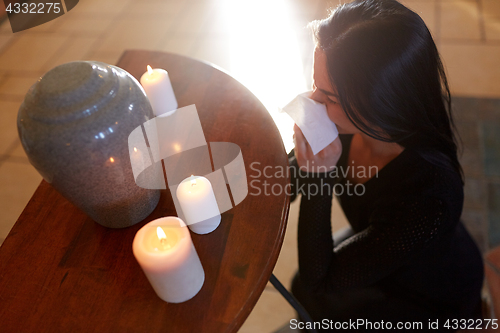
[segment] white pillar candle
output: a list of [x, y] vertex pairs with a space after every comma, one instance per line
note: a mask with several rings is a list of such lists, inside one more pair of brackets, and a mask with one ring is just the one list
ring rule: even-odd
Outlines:
[[161, 116], [159, 115], [167, 116], [173, 113], [178, 108], [178, 104], [169, 78], [168, 72], [162, 69], [152, 69], [148, 64], [147, 71], [141, 76], [140, 82], [144, 89], [152, 107], [155, 116]]
[[185, 218], [187, 224], [192, 231], [198, 234], [205, 234], [211, 232], [217, 228], [221, 220], [220, 211], [210, 182], [207, 178], [199, 176], [192, 176], [182, 181], [177, 188], [176, 193], [177, 198]]
[[147, 224], [138, 231], [133, 242], [133, 253], [156, 293], [162, 300], [172, 303], [179, 303], [189, 300], [197, 294], [203, 285], [205, 277], [203, 268], [191, 239], [189, 231], [184, 221], [176, 217], [163, 217], [155, 220]]

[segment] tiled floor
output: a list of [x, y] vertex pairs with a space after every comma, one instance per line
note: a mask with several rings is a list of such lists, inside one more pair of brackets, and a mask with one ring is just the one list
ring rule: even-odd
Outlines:
[[[340, 1], [308, 0], [257, 0], [247, 1], [217, 0], [81, 0], [74, 9], [62, 17], [30, 30], [13, 34], [7, 21], [0, 26], [0, 244], [6, 236], [41, 179], [37, 172], [30, 166], [17, 137], [16, 114], [25, 93], [37, 78], [56, 65], [73, 60], [97, 60], [115, 64], [124, 49], [137, 48], [176, 52], [211, 62], [225, 69], [249, 88], [260, 98], [278, 122], [287, 146], [291, 148], [290, 123], [283, 121], [277, 110], [294, 96], [309, 87], [311, 82], [312, 41], [305, 26], [309, 21], [325, 17], [327, 8]], [[458, 124], [464, 143], [463, 163], [467, 179], [464, 220], [483, 250], [500, 243], [500, 103], [496, 99], [500, 98], [500, 0], [404, 0], [405, 4], [419, 13], [428, 25], [443, 56], [453, 94], [457, 108]], [[240, 332], [274, 332], [294, 317], [294, 312], [270, 284]], [[298, 206], [297, 202], [292, 204], [288, 229], [275, 274], [288, 288], [297, 266], [296, 237]], [[346, 223], [338, 206], [333, 215], [334, 230]]]

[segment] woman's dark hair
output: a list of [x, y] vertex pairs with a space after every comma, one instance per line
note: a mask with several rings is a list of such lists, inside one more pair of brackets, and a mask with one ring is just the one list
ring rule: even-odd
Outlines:
[[457, 171], [463, 179], [462, 169], [457, 157], [457, 146], [451, 109], [451, 97], [443, 66], [438, 51], [430, 33], [422, 19], [416, 14], [395, 0], [358, 0], [342, 5], [333, 10], [329, 17], [312, 23], [317, 44], [326, 54], [329, 78], [339, 97], [339, 101], [347, 116], [359, 130], [374, 138], [389, 142], [395, 142], [406, 148], [414, 149], [423, 157], [434, 164]]

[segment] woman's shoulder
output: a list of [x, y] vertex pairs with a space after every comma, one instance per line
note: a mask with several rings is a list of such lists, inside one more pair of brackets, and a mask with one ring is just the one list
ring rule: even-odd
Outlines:
[[450, 167], [449, 168], [437, 164], [416, 151], [405, 149], [401, 155], [399, 161], [393, 165], [391, 179], [392, 183], [390, 191], [393, 200], [402, 202], [410, 199], [414, 202], [419, 202], [424, 206], [430, 202], [438, 203], [442, 210], [450, 214], [450, 218], [454, 220], [459, 220], [462, 210], [464, 197], [462, 180], [460, 174]]
[[411, 149], [405, 149], [404, 154], [401, 159], [404, 166], [398, 170], [402, 181], [407, 187], [411, 183], [417, 189], [431, 191], [436, 194], [451, 192], [463, 192], [463, 186], [460, 174], [450, 166], [446, 166], [446, 164], [437, 162], [438, 157], [432, 157], [432, 155], [423, 154]]

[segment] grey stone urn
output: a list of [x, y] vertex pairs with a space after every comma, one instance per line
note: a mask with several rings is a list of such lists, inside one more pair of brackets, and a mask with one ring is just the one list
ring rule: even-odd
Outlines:
[[158, 204], [160, 195], [159, 190], [144, 189], [135, 184], [129, 154], [128, 137], [132, 130], [154, 117], [150, 104], [142, 88], [134, 77], [122, 69], [100, 62], [80, 61], [63, 64], [49, 71], [34, 84], [27, 93], [18, 113], [17, 123], [20, 139], [32, 165], [36, 168], [43, 178], [66, 198], [98, 223], [106, 227], [119, 228], [131, 226], [148, 216]]

